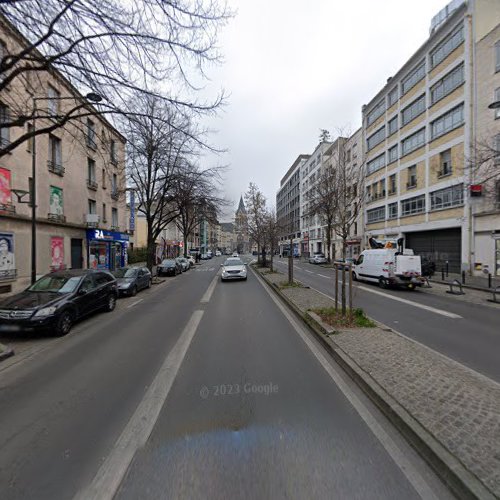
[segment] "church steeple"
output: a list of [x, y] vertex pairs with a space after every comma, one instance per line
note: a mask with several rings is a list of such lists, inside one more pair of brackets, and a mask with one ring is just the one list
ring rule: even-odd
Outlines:
[[242, 195], [241, 197], [240, 195], [240, 199], [238, 208], [236, 212], [236, 214], [240, 214], [241, 213], [246, 214], [246, 209], [244, 203]]

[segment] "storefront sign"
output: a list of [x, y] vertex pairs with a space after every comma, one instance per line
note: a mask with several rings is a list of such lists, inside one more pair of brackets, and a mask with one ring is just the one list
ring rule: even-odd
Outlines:
[[16, 277], [15, 259], [14, 248], [14, 234], [10, 233], [0, 233], [0, 281], [5, 280], [12, 279]]
[[96, 269], [108, 269], [113, 270], [127, 265], [127, 250], [129, 238], [127, 234], [99, 229], [87, 230], [88, 250], [88, 258], [89, 268]]
[[55, 270], [65, 269], [64, 262], [64, 237], [51, 237], [51, 257], [52, 261], [51, 268]]
[[130, 201], [129, 203], [130, 209], [129, 230], [134, 232], [135, 228], [135, 191], [133, 190], [131, 191], [130, 192]]
[[0, 206], [7, 205], [11, 204], [11, 191], [10, 187], [11, 183], [11, 171], [4, 168], [0, 168]]

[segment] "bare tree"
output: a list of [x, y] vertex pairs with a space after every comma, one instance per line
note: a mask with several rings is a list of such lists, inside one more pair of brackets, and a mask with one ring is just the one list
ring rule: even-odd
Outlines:
[[484, 141], [478, 141], [472, 151], [472, 156], [466, 162], [465, 168], [472, 172], [472, 178], [471, 180], [473, 184], [480, 184], [482, 187], [482, 194], [485, 200], [500, 209], [500, 133], [490, 140]]
[[266, 211], [265, 218], [265, 229], [264, 234], [265, 244], [269, 246], [270, 260], [270, 271], [273, 272], [274, 270], [273, 265], [274, 255], [276, 250], [278, 246], [279, 237], [282, 231], [282, 229], [278, 221], [274, 207]]
[[[205, 74], [205, 65], [220, 62], [220, 55], [216, 46], [219, 29], [232, 16], [225, 4], [212, 0], [205, 2], [154, 0], [138, 0], [130, 3], [117, 0], [25, 0], [0, 3], [0, 23], [3, 29], [11, 33], [8, 44], [0, 47], [0, 90], [4, 104], [9, 107], [9, 115], [3, 117], [2, 128], [16, 128], [16, 137], [12, 142], [1, 145], [0, 156], [5, 155], [35, 135], [46, 134], [73, 121], [82, 119], [97, 112], [104, 114], [143, 115], [139, 109], [130, 110], [129, 102], [138, 95], [150, 95], [179, 109], [188, 108], [196, 113], [214, 112], [224, 99], [223, 92], [210, 101], [201, 101], [192, 98]], [[47, 113], [47, 106], [33, 107], [33, 97], [47, 97], [46, 75], [56, 70], [77, 95], [93, 92], [106, 98], [100, 105], [91, 106], [79, 97], [70, 105], [61, 107], [57, 113]], [[26, 124], [35, 118], [41, 121], [35, 132], [26, 128]]]
[[247, 212], [247, 217], [248, 233], [251, 241], [253, 241], [257, 244], [258, 252], [258, 259], [260, 263], [260, 254], [264, 243], [266, 216], [266, 199], [256, 184], [251, 182], [247, 191], [244, 196]]
[[330, 132], [326, 129], [320, 129], [319, 142], [330, 142]]

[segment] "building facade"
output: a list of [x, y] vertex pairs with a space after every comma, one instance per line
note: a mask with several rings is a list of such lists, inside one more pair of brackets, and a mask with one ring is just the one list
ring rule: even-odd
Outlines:
[[[493, 44], [490, 54], [488, 84], [479, 83], [481, 69], [479, 40], [484, 41], [486, 53], [494, 38], [495, 28], [498, 24], [498, 3], [490, 0], [461, 1], [455, 0], [433, 18], [429, 38], [363, 109], [363, 137], [366, 154], [366, 174], [365, 239], [371, 236], [381, 240], [392, 240], [404, 236], [406, 246], [435, 262], [438, 268], [447, 266], [451, 272], [470, 271], [482, 272], [483, 266], [473, 253], [479, 242], [475, 228], [476, 211], [471, 189], [475, 182], [471, 161], [473, 157], [476, 137], [476, 124], [483, 121], [482, 116], [492, 117], [485, 104], [479, 104], [476, 97], [482, 86], [489, 85], [489, 99], [494, 100], [495, 71], [491, 72], [496, 52]], [[484, 224], [491, 230], [500, 229], [498, 213], [488, 215]], [[481, 254], [480, 260], [493, 265], [495, 245], [492, 240], [488, 255]], [[490, 40], [483, 40], [493, 30]]]
[[[297, 158], [281, 180], [279, 189], [276, 196], [276, 216], [280, 232], [278, 244], [280, 254], [284, 256], [289, 256], [291, 251], [294, 256], [298, 256], [302, 254], [301, 211], [301, 166], [309, 159], [309, 155], [301, 154]], [[292, 249], [290, 250], [290, 241], [292, 241]]]
[[[8, 154], [0, 156], [0, 292], [7, 293], [23, 289], [30, 283], [31, 265], [31, 208], [28, 203], [32, 187], [31, 170], [33, 156], [36, 167], [36, 262], [38, 275], [57, 269], [90, 267], [112, 269], [126, 264], [128, 240], [125, 200], [125, 138], [105, 119], [96, 114], [56, 129], [49, 135], [38, 135], [35, 140], [28, 140]], [[85, 100], [69, 82], [54, 71], [25, 76], [14, 80], [0, 95], [0, 113], [4, 122], [24, 109], [33, 110], [34, 105], [47, 110], [47, 118], [40, 118], [35, 125], [38, 129], [51, 123], [60, 114]], [[0, 19], [0, 44], [2, 52], [17, 52], [26, 45], [25, 39], [6, 20]], [[21, 136], [34, 124], [30, 123], [26, 128], [12, 127], [0, 127], [2, 147]], [[24, 193], [20, 201], [14, 190]]]
[[248, 217], [245, 205], [241, 195], [238, 207], [235, 213], [235, 222], [234, 222], [236, 241], [236, 249], [239, 254], [243, 254], [247, 253], [251, 251], [251, 246], [248, 231]]

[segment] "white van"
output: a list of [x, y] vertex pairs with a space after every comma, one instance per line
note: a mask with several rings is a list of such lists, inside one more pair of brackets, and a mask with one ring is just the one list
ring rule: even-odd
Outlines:
[[353, 265], [352, 274], [353, 280], [360, 280], [374, 282], [378, 282], [381, 288], [386, 288], [392, 286], [403, 286], [409, 289], [413, 289], [417, 286], [422, 286], [421, 275], [421, 263], [420, 256], [415, 256], [411, 249], [405, 249], [403, 253], [393, 248], [385, 248], [383, 249], [372, 249], [363, 251]]

